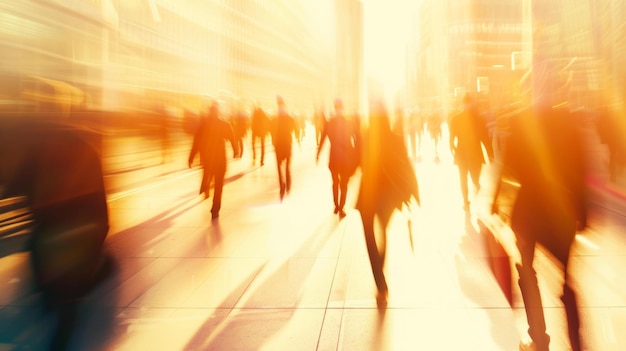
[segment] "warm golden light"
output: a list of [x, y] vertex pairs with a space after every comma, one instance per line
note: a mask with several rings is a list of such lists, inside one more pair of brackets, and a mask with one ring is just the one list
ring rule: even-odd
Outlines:
[[384, 93], [389, 100], [406, 84], [406, 46], [410, 33], [412, 15], [416, 10], [417, 5], [415, 1], [405, 0], [395, 0], [391, 1], [379, 0], [364, 0], [364, 58], [366, 75], [383, 86]]

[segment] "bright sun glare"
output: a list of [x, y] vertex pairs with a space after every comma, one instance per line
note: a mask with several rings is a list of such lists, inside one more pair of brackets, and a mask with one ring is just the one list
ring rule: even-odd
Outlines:
[[366, 75], [383, 85], [388, 98], [404, 85], [405, 80], [406, 44], [408, 40], [411, 26], [410, 19], [416, 8], [418, 2], [411, 0], [364, 0], [364, 46]]

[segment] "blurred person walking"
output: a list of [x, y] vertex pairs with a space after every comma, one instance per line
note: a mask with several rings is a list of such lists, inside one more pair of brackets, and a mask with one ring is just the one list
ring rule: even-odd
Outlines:
[[327, 121], [325, 112], [323, 108], [317, 108], [314, 113], [313, 120], [314, 118], [314, 123], [316, 139], [316, 145], [319, 146], [321, 140], [321, 136]]
[[486, 122], [481, 115], [475, 97], [468, 93], [463, 98], [464, 107], [463, 111], [453, 116], [449, 123], [449, 146], [452, 152], [454, 159], [459, 171], [461, 192], [464, 204], [463, 208], [468, 212], [470, 203], [469, 197], [468, 174], [471, 179], [476, 193], [480, 190], [480, 178], [482, 166], [486, 161], [483, 154], [482, 146], [484, 146], [489, 158], [493, 158], [493, 151], [492, 144], [489, 139], [489, 135]]
[[519, 275], [519, 282], [529, 327], [528, 332], [531, 340], [520, 342], [520, 350], [533, 350], [544, 351], [549, 349], [550, 338], [546, 331], [546, 325], [541, 296], [533, 263], [536, 246], [541, 245], [556, 259], [563, 269], [563, 290], [561, 298], [565, 308], [569, 340], [573, 351], [581, 351], [580, 324], [576, 296], [569, 270], [570, 251], [577, 231], [585, 228], [587, 224], [586, 217], [585, 163], [584, 156], [583, 138], [578, 126], [576, 116], [568, 111], [546, 107], [536, 107], [532, 109], [527, 109], [510, 118], [510, 135], [506, 141], [503, 159], [503, 173], [514, 177], [520, 185], [511, 214], [511, 228], [515, 234], [516, 242], [522, 261], [516, 265]]
[[433, 143], [434, 150], [435, 154], [435, 161], [438, 162], [440, 161], [439, 154], [439, 144], [442, 137], [442, 122], [441, 111], [435, 110], [429, 117], [427, 124], [428, 130]]
[[253, 156], [253, 163], [256, 163], [257, 151], [255, 145], [258, 138], [260, 144], [260, 165], [263, 166], [264, 164], [265, 150], [265, 143], [266, 137], [269, 131], [269, 126], [270, 122], [269, 118], [261, 106], [257, 104], [254, 108], [251, 119], [252, 146]]
[[221, 207], [222, 193], [227, 164], [226, 145], [226, 141], [230, 142], [233, 149], [233, 157], [237, 157], [240, 151], [233, 132], [231, 125], [220, 117], [219, 105], [217, 101], [212, 101], [207, 114], [203, 115], [194, 137], [192, 147], [189, 155], [188, 162], [190, 169], [196, 155], [199, 152], [201, 165], [203, 169], [203, 175], [200, 186], [200, 194], [204, 194], [207, 199], [209, 196], [209, 189], [212, 180], [214, 183], [214, 193], [211, 211], [212, 215], [212, 220], [218, 218]]
[[334, 213], [339, 215], [340, 219], [346, 216], [344, 208], [347, 197], [348, 184], [351, 177], [355, 172], [359, 162], [359, 153], [358, 149], [359, 137], [359, 133], [354, 122], [347, 119], [345, 115], [342, 101], [338, 99], [334, 103], [335, 113], [327, 123], [322, 132], [316, 156], [316, 161], [319, 161], [320, 154], [325, 144], [327, 138], [330, 144], [329, 167], [332, 179], [332, 188], [334, 207]]
[[424, 121], [423, 113], [417, 106], [409, 111], [406, 115], [407, 120], [408, 121], [404, 122], [405, 126], [405, 130], [409, 140], [409, 149], [410, 155], [413, 160], [419, 160], [421, 157], [421, 144], [424, 127], [425, 122]]
[[276, 116], [271, 122], [271, 129], [272, 141], [274, 146], [277, 166], [280, 195], [281, 202], [287, 192], [289, 194], [291, 187], [291, 174], [290, 165], [291, 161], [293, 140], [296, 136], [296, 120], [288, 114], [286, 110], [285, 103], [282, 97], [278, 95], [277, 100], [278, 111]]
[[0, 197], [25, 196], [34, 221], [29, 244], [31, 264], [36, 288], [42, 293], [42, 299], [47, 311], [58, 312], [57, 324], [50, 346], [50, 350], [64, 350], [68, 348], [78, 324], [78, 305], [101, 281], [112, 273], [114, 265], [110, 256], [105, 253], [104, 243], [109, 230], [109, 216], [101, 162], [98, 147], [100, 136], [62, 122], [34, 117], [25, 122], [24, 129], [17, 128], [14, 133], [24, 139], [24, 143], [14, 144], [11, 151], [21, 155], [16, 169]]
[[247, 134], [249, 126], [248, 117], [243, 109], [239, 107], [234, 114], [231, 119], [231, 120], [235, 141], [237, 144], [237, 148], [238, 152], [235, 156], [235, 158], [242, 158], [244, 149], [244, 140]]
[[[417, 179], [406, 149], [403, 135], [394, 133], [391, 128], [389, 114], [381, 101], [371, 102], [369, 124], [362, 140], [361, 168], [362, 172], [361, 182], [356, 207], [360, 212], [368, 254], [377, 290], [377, 302], [379, 307], [385, 307], [388, 293], [388, 288], [384, 273], [384, 266], [386, 255], [386, 230], [394, 211], [400, 209], [414, 198], [416, 202], [420, 203]], [[378, 219], [380, 232], [375, 231], [375, 219]]]

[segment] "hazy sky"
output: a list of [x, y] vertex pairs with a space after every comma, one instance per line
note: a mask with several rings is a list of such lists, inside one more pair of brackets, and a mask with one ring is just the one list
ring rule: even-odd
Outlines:
[[366, 74], [384, 84], [388, 94], [392, 94], [404, 84], [405, 68], [405, 49], [410, 28], [410, 20], [419, 2], [412, 0], [363, 0], [364, 7], [365, 65]]

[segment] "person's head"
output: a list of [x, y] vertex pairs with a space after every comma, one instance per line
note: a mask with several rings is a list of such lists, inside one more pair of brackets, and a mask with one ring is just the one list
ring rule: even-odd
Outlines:
[[344, 108], [343, 103], [341, 99], [337, 98], [334, 102], [334, 108], [337, 113], [342, 113]]
[[379, 99], [375, 99], [370, 101], [369, 110], [369, 128], [380, 131], [382, 130], [384, 131], [391, 130], [391, 125], [388, 112], [384, 102]]
[[475, 104], [476, 100], [474, 94], [468, 92], [468, 93], [465, 94], [463, 98], [463, 105], [466, 109], [467, 108]]
[[211, 117], [218, 117], [219, 115], [219, 104], [217, 100], [212, 100], [210, 103], [208, 111], [208, 116]]
[[278, 107], [281, 108], [285, 106], [285, 103], [283, 97], [279, 95], [277, 95], [276, 99]]

